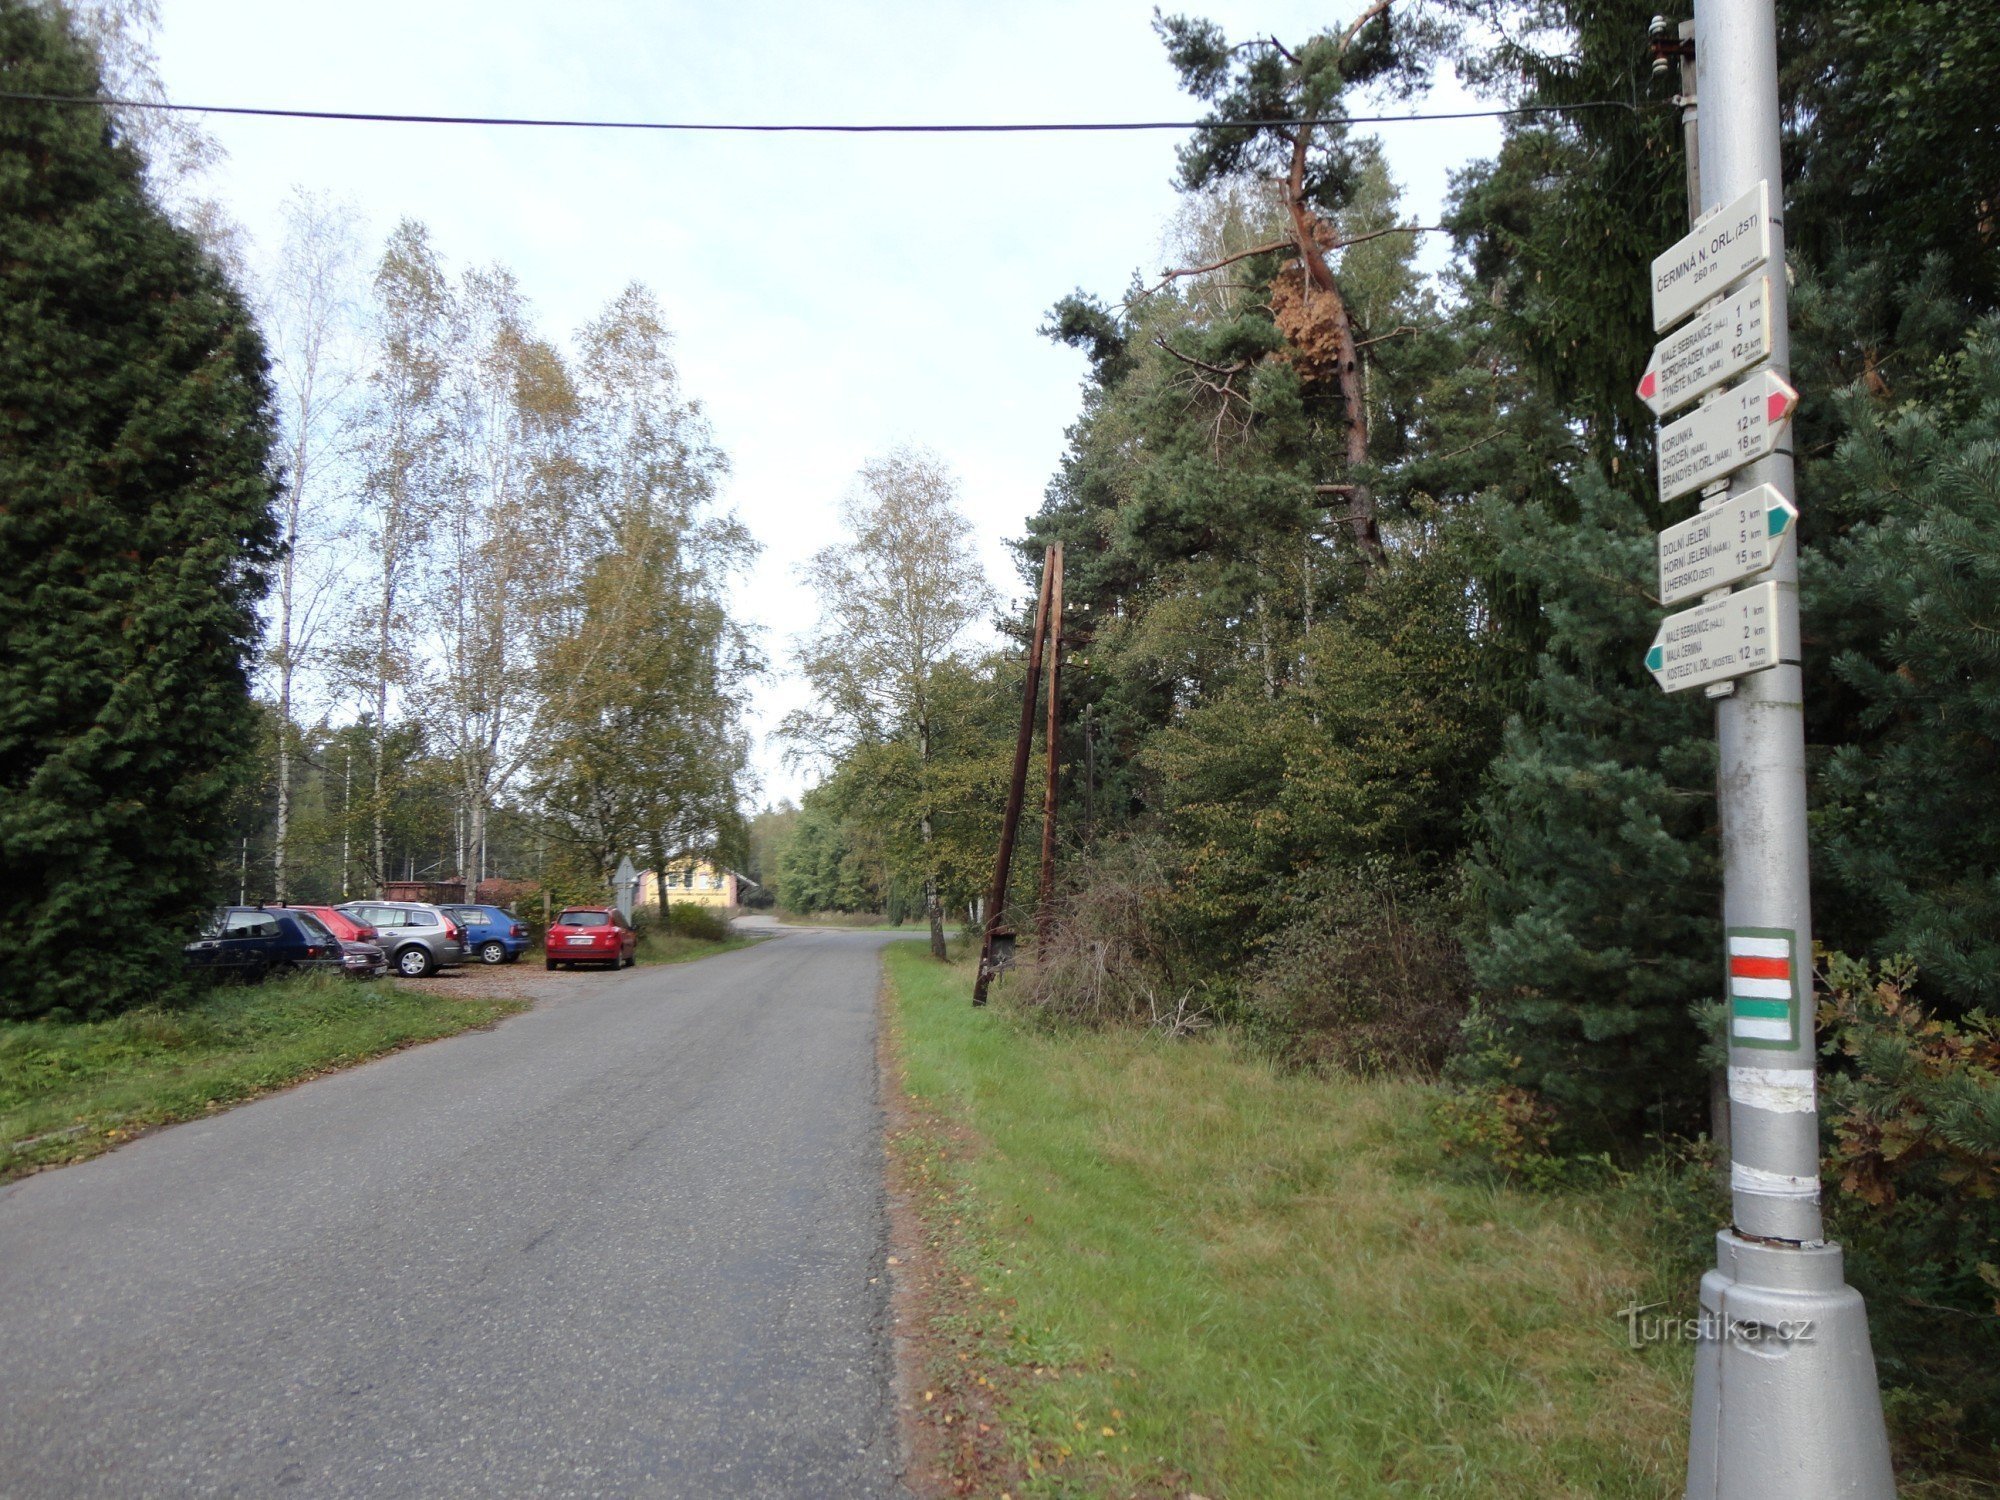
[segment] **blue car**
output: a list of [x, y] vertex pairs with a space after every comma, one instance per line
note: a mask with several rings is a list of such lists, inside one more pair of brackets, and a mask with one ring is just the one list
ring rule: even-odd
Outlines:
[[313, 970], [342, 972], [343, 952], [340, 940], [311, 914], [285, 909], [226, 907], [214, 910], [196, 940], [184, 946], [184, 963], [191, 969], [217, 977], [233, 977], [256, 983], [268, 974]]
[[448, 908], [463, 929], [463, 946], [468, 957], [476, 957], [483, 963], [494, 965], [516, 962], [531, 944], [527, 929], [519, 919], [504, 909], [489, 905], [461, 905]]

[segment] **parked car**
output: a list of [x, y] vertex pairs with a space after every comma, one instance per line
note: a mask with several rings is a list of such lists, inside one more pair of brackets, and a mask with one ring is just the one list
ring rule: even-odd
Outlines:
[[316, 970], [339, 971], [343, 965], [339, 941], [330, 930], [311, 915], [294, 909], [267, 909], [260, 907], [221, 907], [212, 912], [197, 938], [183, 947], [184, 962], [188, 967], [219, 977], [234, 977], [257, 983], [268, 974]]
[[340, 940], [343, 971], [353, 978], [372, 979], [385, 975], [389, 969], [387, 957], [377, 943]]
[[532, 944], [526, 926], [510, 912], [493, 905], [460, 905], [450, 909], [464, 930], [463, 941], [467, 954], [491, 965], [516, 962]]
[[637, 934], [616, 907], [565, 908], [545, 939], [546, 967], [552, 971], [560, 966], [574, 968], [578, 962], [605, 963], [615, 968], [631, 966], [635, 961]]
[[379, 943], [379, 937], [376, 929], [364, 921], [337, 906], [325, 905], [293, 904], [290, 909], [308, 913], [330, 929], [337, 938], [348, 942]]
[[423, 903], [363, 900], [344, 903], [337, 909], [376, 930], [378, 942], [395, 971], [407, 978], [429, 977], [443, 968], [458, 967], [463, 961], [462, 930], [446, 909]]

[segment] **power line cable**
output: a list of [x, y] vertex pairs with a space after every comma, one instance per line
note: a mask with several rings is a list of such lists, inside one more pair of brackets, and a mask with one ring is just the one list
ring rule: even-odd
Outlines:
[[951, 123], [763, 123], [615, 120], [424, 114], [188, 104], [161, 100], [124, 99], [0, 90], [0, 100], [249, 117], [346, 122], [700, 133], [774, 134], [953, 134], [1111, 133], [1174, 130], [1205, 131], [1309, 126], [1368, 125], [1517, 117], [1609, 108], [1637, 112], [1644, 107], [1668, 107], [1672, 101], [1595, 100], [1563, 105], [1529, 105], [1494, 109], [1394, 115], [1228, 120]]

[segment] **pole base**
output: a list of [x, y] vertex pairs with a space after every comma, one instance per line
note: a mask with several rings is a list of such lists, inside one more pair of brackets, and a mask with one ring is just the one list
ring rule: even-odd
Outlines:
[[1843, 1255], [1837, 1245], [1791, 1247], [1750, 1240], [1727, 1229], [1718, 1234], [1718, 1267], [1702, 1278], [1686, 1496], [1692, 1500], [1891, 1500], [1896, 1489], [1862, 1298], [1844, 1283]]

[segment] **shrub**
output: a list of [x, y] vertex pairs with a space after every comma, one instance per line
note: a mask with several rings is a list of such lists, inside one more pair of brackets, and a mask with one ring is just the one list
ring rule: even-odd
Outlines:
[[[726, 916], [720, 909], [689, 903], [669, 904], [664, 930], [669, 934], [702, 941], [721, 942], [728, 938], [730, 930]], [[658, 911], [649, 911], [647, 926], [653, 930], [660, 930]]]
[[1179, 1034], [1205, 1026], [1209, 1013], [1206, 978], [1193, 970], [1175, 937], [1162, 925], [1158, 903], [1168, 886], [1149, 846], [1133, 840], [1080, 870], [1076, 885], [1058, 895], [1052, 936], [1025, 971], [1023, 1004], [1044, 1018], [1090, 1025], [1141, 1024]]
[[1436, 1076], [1458, 1039], [1468, 1003], [1469, 976], [1451, 913], [1442, 901], [1372, 872], [1341, 870], [1313, 880], [1297, 904], [1301, 907], [1248, 970], [1243, 991], [1245, 1017], [1288, 1061], [1358, 1073]]
[[1910, 997], [1916, 971], [1906, 959], [1876, 965], [1828, 954], [1819, 1017], [1824, 1054], [1845, 1064], [1827, 1071], [1822, 1107], [1830, 1234], [1846, 1247], [1850, 1279], [1868, 1300], [1877, 1353], [1902, 1438], [1921, 1449], [1983, 1448], [1989, 1468], [2000, 1473], [2000, 1168], [2000, 1020], [1975, 1008], [1956, 1022], [1935, 1017]]

